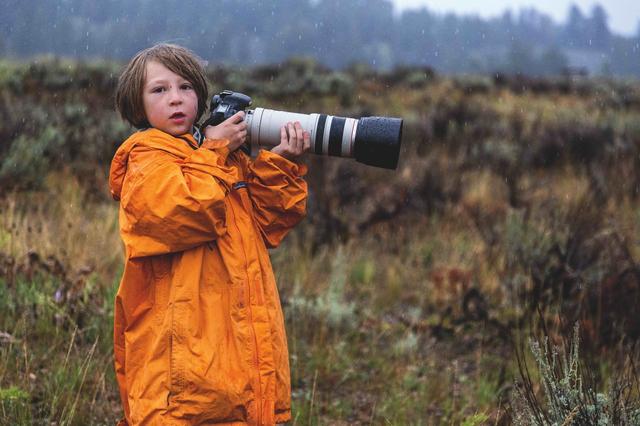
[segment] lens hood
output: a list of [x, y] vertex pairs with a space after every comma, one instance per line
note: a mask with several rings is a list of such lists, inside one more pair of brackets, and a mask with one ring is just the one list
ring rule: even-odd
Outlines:
[[403, 120], [398, 118], [382, 117], [364, 117], [359, 119], [354, 142], [354, 156], [356, 161], [369, 165], [389, 169], [396, 169], [398, 164], [401, 142]]

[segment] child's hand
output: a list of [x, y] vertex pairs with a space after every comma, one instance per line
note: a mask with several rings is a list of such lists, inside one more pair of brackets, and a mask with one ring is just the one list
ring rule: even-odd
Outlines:
[[310, 148], [310, 134], [302, 129], [300, 122], [289, 123], [281, 128], [281, 140], [280, 144], [274, 147], [271, 152], [278, 154], [290, 160], [295, 160], [306, 151]]
[[247, 125], [244, 119], [245, 111], [240, 111], [216, 126], [207, 126], [205, 130], [205, 138], [210, 139], [226, 139], [230, 141], [228, 147], [230, 151], [234, 151], [245, 143], [247, 132]]

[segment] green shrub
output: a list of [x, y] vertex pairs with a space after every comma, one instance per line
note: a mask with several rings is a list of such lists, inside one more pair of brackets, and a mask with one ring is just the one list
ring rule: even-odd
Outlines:
[[[579, 358], [579, 331], [576, 325], [569, 349], [550, 346], [548, 337], [541, 342], [532, 340], [529, 346], [534, 357], [544, 396], [544, 404], [537, 398], [528, 368], [523, 358], [519, 356], [520, 370], [522, 383], [517, 388], [513, 419], [515, 425], [522, 426], [536, 425], [571, 426], [640, 425], [640, 398], [633, 392], [638, 390], [638, 377], [634, 370], [627, 370], [612, 383], [609, 392], [591, 387], [593, 383]], [[635, 358], [636, 354], [630, 356]]]
[[0, 388], [0, 423], [5, 424], [20, 424], [24, 425], [31, 424], [30, 399], [31, 399], [29, 393], [15, 386], [12, 386], [8, 388]]
[[50, 170], [50, 166], [54, 157], [60, 155], [64, 142], [62, 133], [55, 127], [51, 126], [47, 126], [38, 137], [32, 139], [25, 135], [19, 136], [11, 145], [9, 152], [0, 165], [0, 181], [6, 185], [27, 188], [39, 187]]

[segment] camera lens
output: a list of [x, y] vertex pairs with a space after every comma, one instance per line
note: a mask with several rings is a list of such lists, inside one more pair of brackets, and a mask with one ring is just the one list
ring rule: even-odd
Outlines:
[[402, 132], [402, 119], [385, 117], [366, 117], [359, 119], [340, 117], [322, 114], [302, 114], [259, 108], [252, 111], [247, 111], [248, 138], [254, 151], [261, 146], [274, 146], [280, 144], [280, 129], [285, 123], [299, 121], [303, 129], [309, 132], [311, 137], [311, 151], [319, 155], [335, 156], [349, 158], [354, 158], [361, 163], [382, 168], [395, 169], [398, 163]]

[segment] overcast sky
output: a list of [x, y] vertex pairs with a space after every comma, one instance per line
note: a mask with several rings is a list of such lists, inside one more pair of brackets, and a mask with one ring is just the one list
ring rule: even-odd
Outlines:
[[[510, 9], [514, 12], [518, 12], [521, 8], [534, 7], [539, 11], [549, 14], [557, 22], [565, 22], [570, 5], [575, 4], [581, 9], [583, 13], [589, 15], [593, 6], [598, 2], [592, 0], [575, 0], [571, 1], [559, 0], [538, 0], [534, 1], [528, 0], [453, 0], [391, 0], [400, 9], [424, 6], [435, 12], [443, 12], [452, 11], [457, 13], [478, 14], [484, 17], [499, 15], [506, 9]], [[609, 26], [614, 32], [626, 35], [636, 34], [640, 17], [640, 0], [606, 0], [599, 2], [605, 9], [609, 16]]]

